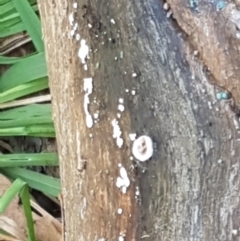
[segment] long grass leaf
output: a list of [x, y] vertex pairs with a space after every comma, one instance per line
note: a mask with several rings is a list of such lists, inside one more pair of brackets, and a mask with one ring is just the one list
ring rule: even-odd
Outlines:
[[44, 47], [42, 39], [41, 28], [40, 21], [36, 14], [31, 7], [28, 1], [26, 0], [20, 0], [22, 1], [16, 0], [12, 0], [15, 7], [19, 13], [24, 24], [38, 52], [42, 52], [44, 51]]
[[3, 92], [8, 90], [19, 85], [47, 76], [47, 71], [45, 57], [44, 52], [37, 54], [29, 57], [17, 63], [10, 68], [4, 73], [0, 79], [0, 92]]
[[[20, 193], [21, 202], [22, 202], [27, 225], [28, 239], [30, 241], [36, 241], [35, 236], [34, 229], [34, 225], [31, 208], [30, 201], [29, 189], [28, 185], [25, 185], [22, 189]], [[18, 178], [17, 180], [19, 180]]]
[[14, 120], [22, 119], [22, 117], [28, 118], [37, 117], [42, 117], [51, 115], [51, 104], [31, 104], [33, 105], [29, 105], [16, 108], [4, 111], [1, 112], [0, 117], [1, 120], [7, 120], [16, 119]]
[[10, 65], [13, 64], [17, 63], [22, 60], [27, 58], [30, 56], [18, 57], [9, 57], [1, 56], [0, 54], [0, 64]]
[[10, 1], [11, 0], [0, 0], [0, 5], [6, 4], [6, 3]]
[[10, 128], [14, 127], [23, 126], [27, 127], [28, 126], [35, 125], [50, 124], [52, 122], [51, 117], [51, 115], [47, 116], [41, 117], [37, 117], [29, 118], [22, 116], [22, 118], [18, 118], [16, 121], [15, 119], [9, 120], [4, 120], [4, 121], [0, 119], [0, 128]]
[[[2, 18], [10, 15], [16, 12], [16, 10], [12, 2], [13, 1], [8, 1], [8, 2], [2, 5], [1, 8], [0, 17]], [[36, 1], [30, 1], [31, 6], [32, 5], [36, 3]], [[37, 5], [35, 5], [33, 6], [36, 11], [35, 7], [36, 9]]]
[[7, 207], [15, 197], [16, 196], [18, 195], [21, 190], [27, 183], [26, 183], [19, 179], [16, 179], [11, 185], [5, 192], [1, 198], [0, 207], [0, 211], [1, 213], [4, 212]]
[[27, 126], [23, 126], [8, 128], [0, 128], [0, 136], [28, 136], [51, 137], [55, 137], [55, 130], [53, 124], [50, 124], [46, 125], [37, 125]]
[[26, 182], [27, 182], [30, 187], [45, 193], [48, 195], [52, 196], [57, 197], [61, 190], [60, 181], [59, 179], [51, 177], [32, 171], [22, 168], [1, 168], [0, 171], [2, 173], [8, 177], [12, 179], [20, 178]]
[[21, 18], [17, 15], [19, 14], [15, 13], [10, 16], [6, 17], [2, 19], [0, 19], [0, 30], [2, 30], [9, 27], [14, 25], [15, 24], [16, 24], [21, 21]]
[[0, 155], [0, 167], [14, 167], [33, 166], [58, 166], [58, 155], [55, 153], [36, 153], [32, 154], [26, 153], [22, 153], [18, 154], [8, 154]]
[[3, 103], [14, 100], [21, 97], [26, 96], [30, 94], [35, 93], [41, 90], [47, 89], [48, 87], [48, 78], [46, 77], [35, 80], [29, 83], [23, 84], [8, 90], [2, 93], [0, 93], [0, 103]]
[[6, 37], [12, 35], [26, 30], [26, 29], [23, 23], [21, 22], [18, 23], [10, 27], [2, 29], [1, 31], [0, 29], [0, 38]]

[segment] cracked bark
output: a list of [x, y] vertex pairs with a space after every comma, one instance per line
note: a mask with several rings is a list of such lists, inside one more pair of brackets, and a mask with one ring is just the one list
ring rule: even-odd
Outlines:
[[[167, 18], [162, 7], [163, 3], [155, 0], [109, 1], [105, 0], [92, 2], [83, 0], [79, 1], [75, 19], [78, 24], [78, 32], [92, 50], [87, 61], [88, 70], [85, 71], [77, 55], [80, 43], [74, 39], [69, 39], [70, 27], [68, 17], [73, 11], [72, 3], [64, 0], [56, 1], [39, 1], [52, 99], [54, 121], [58, 145], [64, 204], [65, 230], [64, 240], [117, 240], [122, 235], [126, 241], [135, 240], [207, 240], [239, 240], [239, 175], [238, 120], [232, 110], [233, 100], [215, 101], [217, 88], [210, 83], [221, 84], [221, 70], [225, 65], [218, 65], [213, 61], [214, 68], [210, 67], [213, 77], [209, 77], [203, 65], [210, 65], [206, 56], [217, 58], [220, 51], [226, 59], [222, 62], [234, 66], [239, 57], [235, 54], [224, 56], [222, 42], [212, 49], [209, 42], [199, 41], [199, 52], [201, 60], [192, 54], [198, 45], [181, 31], [175, 21]], [[132, 143], [128, 137], [129, 133], [145, 134], [152, 138], [155, 148], [153, 158], [142, 164], [146, 171], [137, 165], [133, 170], [134, 161], [130, 160]], [[86, 125], [83, 104], [84, 100], [83, 81], [87, 77], [93, 77], [93, 92], [90, 96], [89, 111], [91, 115], [99, 110], [99, 119], [90, 130]], [[119, 98], [123, 98], [125, 109], [118, 121], [124, 142], [123, 147], [119, 149], [113, 136], [112, 120], [117, 118]], [[122, 194], [116, 186], [116, 180], [119, 175], [119, 162], [125, 167], [131, 182], [126, 194]], [[184, 25], [185, 16], [181, 11], [189, 11], [189, 7], [184, 5], [178, 8], [177, 2], [170, 2], [173, 13], [181, 28], [188, 33]], [[229, 90], [236, 100], [239, 93], [232, 88], [238, 84], [236, 80], [232, 86], [222, 86]], [[193, 35], [203, 39], [203, 31], [194, 34], [198, 29], [190, 26]], [[206, 22], [211, 30], [211, 14]], [[214, 39], [217, 32], [212, 30], [209, 35]], [[134, 197], [139, 186], [140, 196]], [[122, 215], [117, 214], [119, 207], [123, 210]], [[229, 40], [235, 49], [237, 43]], [[133, 73], [137, 74], [136, 78], [131, 77]], [[137, 91], [134, 96], [132, 90]], [[84, 168], [78, 170], [79, 165]], [[115, 25], [110, 20], [114, 19]]]

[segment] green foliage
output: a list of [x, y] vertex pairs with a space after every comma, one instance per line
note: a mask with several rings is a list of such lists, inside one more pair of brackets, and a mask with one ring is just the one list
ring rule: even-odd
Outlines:
[[36, 0], [10, 0], [6, 1], [0, 0], [1, 7], [0, 20], [0, 37], [9, 36], [18, 32], [27, 31], [32, 40], [35, 47], [36, 47], [37, 53], [21, 58], [0, 56], [0, 64], [5, 64], [12, 65], [0, 78], [0, 103], [2, 103], [16, 99], [39, 91], [48, 88], [47, 79], [47, 73], [44, 48], [41, 31], [40, 21], [35, 12], [38, 8], [37, 7]]
[[[48, 80], [44, 49], [39, 18], [36, 13], [38, 10], [36, 0], [0, 0], [0, 38], [27, 31], [32, 41], [35, 48], [35, 52], [23, 57], [14, 57], [0, 56], [0, 64], [10, 65], [8, 69], [0, 77], [0, 103], [4, 103], [44, 90], [48, 88]], [[56, 153], [16, 153], [0, 155], [0, 172], [11, 180], [15, 180], [11, 186], [0, 199], [0, 212], [3, 212], [14, 197], [19, 194], [22, 202], [27, 224], [29, 241], [35, 241], [33, 223], [31, 212], [28, 187], [38, 190], [52, 197], [57, 197], [60, 192], [60, 180], [56, 178], [51, 177], [26, 169], [27, 166], [58, 166], [58, 157]], [[25, 136], [48, 137], [55, 137], [55, 132], [51, 116], [51, 104], [36, 104], [0, 111], [0, 136]]]
[[51, 104], [33, 104], [4, 111], [0, 113], [0, 136], [29, 136], [50, 137], [54, 137], [55, 135], [54, 127], [52, 122], [51, 113]]
[[19, 154], [10, 154], [0, 155], [0, 168], [5, 167], [17, 167], [22, 166], [20, 167], [27, 166], [58, 166], [58, 157], [56, 153], [30, 153], [32, 154], [26, 153], [21, 153]]
[[38, 52], [43, 52], [44, 50], [44, 46], [43, 46], [41, 30], [40, 21], [39, 19], [32, 8], [27, 0], [20, 0], [22, 1], [16, 0], [12, 0], [14, 6], [18, 12], [21, 18], [24, 25], [25, 25], [26, 29], [32, 40]]
[[0, 213], [3, 213], [7, 207], [11, 202], [16, 195], [20, 194], [20, 197], [22, 202], [26, 220], [27, 222], [28, 240], [31, 241], [36, 241], [34, 231], [33, 220], [31, 210], [29, 192], [27, 183], [23, 181], [20, 179], [16, 179], [12, 184], [6, 191], [0, 199]]
[[27, 182], [30, 187], [33, 188], [53, 197], [57, 197], [61, 190], [60, 185], [60, 180], [56, 178], [52, 177], [42, 174], [32, 171], [28, 170], [24, 168], [10, 167], [12, 168], [1, 168], [0, 171], [2, 173], [6, 176], [12, 179], [20, 178], [26, 182]]

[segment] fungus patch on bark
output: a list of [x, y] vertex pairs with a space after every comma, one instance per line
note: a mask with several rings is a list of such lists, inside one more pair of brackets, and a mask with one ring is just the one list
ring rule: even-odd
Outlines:
[[144, 135], [139, 137], [133, 142], [132, 151], [132, 153], [134, 157], [138, 160], [142, 162], [149, 160], [152, 157], [153, 153], [153, 144], [152, 139], [148, 136]]
[[119, 126], [119, 122], [115, 119], [111, 122], [113, 129], [113, 138], [116, 139], [116, 143], [119, 148], [121, 148], [123, 144], [123, 139], [121, 138], [122, 132]]
[[120, 208], [118, 208], [118, 211], [117, 211], [119, 215], [121, 215], [123, 210]]
[[117, 176], [116, 185], [120, 190], [121, 188], [122, 193], [126, 194], [127, 189], [130, 185], [130, 181], [128, 177], [127, 171], [126, 170], [122, 165], [118, 165], [120, 169], [119, 168], [119, 172], [120, 176], [118, 178]]
[[80, 47], [78, 53], [78, 55], [80, 59], [82, 64], [85, 64], [86, 62], [85, 60], [89, 52], [89, 47], [86, 43], [86, 40], [84, 39], [82, 39], [80, 43]]
[[84, 110], [86, 117], [86, 125], [89, 129], [90, 128], [93, 126], [93, 119], [89, 112], [88, 107], [90, 103], [89, 96], [91, 93], [92, 95], [93, 86], [92, 81], [93, 83], [93, 79], [91, 78], [84, 78], [84, 93], [85, 91], [84, 100]]

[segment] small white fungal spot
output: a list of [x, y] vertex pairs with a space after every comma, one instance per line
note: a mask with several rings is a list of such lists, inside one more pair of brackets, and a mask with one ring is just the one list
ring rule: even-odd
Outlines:
[[122, 165], [121, 163], [118, 163], [118, 166], [119, 168], [123, 166]]
[[220, 165], [222, 163], [222, 159], [218, 159], [217, 163], [218, 162]]
[[170, 18], [172, 14], [172, 10], [171, 9], [167, 12], [166, 17], [169, 18]]
[[78, 23], [75, 23], [73, 29], [75, 31], [76, 31], [78, 27]]
[[235, 117], [234, 119], [233, 117], [233, 122], [236, 130], [240, 129], [239, 128], [238, 122]]
[[133, 90], [131, 91], [132, 95], [135, 95], [137, 93], [135, 92], [137, 91]]
[[193, 53], [194, 56], [198, 55], [198, 51], [196, 49]]
[[125, 108], [124, 105], [120, 104], [118, 106], [118, 110], [122, 112], [123, 112]]
[[130, 133], [129, 136], [130, 140], [133, 141], [136, 139], [136, 133]]
[[121, 189], [121, 190], [124, 195], [127, 191], [127, 187], [125, 186], [124, 185]]
[[129, 91], [129, 89], [125, 89], [125, 92], [128, 93]]
[[93, 136], [92, 132], [91, 134], [90, 132], [89, 137], [92, 138]]
[[237, 235], [238, 231], [239, 230], [234, 229], [233, 231], [232, 229], [232, 234], [235, 235]]
[[100, 63], [98, 61], [95, 66], [96, 69], [99, 69], [100, 65]]
[[209, 109], [212, 109], [212, 102], [208, 101], [208, 105]]
[[116, 20], [112, 19], [109, 21], [113, 24], [115, 24], [115, 21]]
[[153, 153], [153, 144], [152, 140], [149, 136], [143, 135], [138, 138], [133, 142], [132, 151], [133, 154], [135, 158], [142, 162], [149, 160], [152, 157]]
[[71, 13], [69, 16], [69, 22], [71, 26], [73, 26], [74, 20], [74, 13]]
[[120, 57], [122, 60], [123, 56], [123, 51], [120, 51]]
[[124, 237], [123, 236], [119, 236], [118, 239], [118, 241], [124, 241]]
[[88, 24], [88, 27], [91, 28], [92, 28], [92, 26], [89, 22]]
[[74, 2], [73, 4], [73, 8], [76, 9], [77, 7], [77, 2]]
[[76, 34], [76, 40], [79, 41], [80, 39], [80, 34]]
[[119, 59], [118, 58], [116, 55], [114, 58], [115, 61]]
[[128, 178], [126, 169], [124, 167], [120, 167], [120, 176], [124, 179], [128, 179], [129, 184], [126, 184], [126, 186], [129, 186], [130, 182]]
[[122, 214], [122, 211], [124, 211], [120, 208], [118, 208], [118, 212], [117, 210], [118, 214]]
[[94, 119], [98, 119], [99, 115], [99, 113], [97, 112], [93, 114], [94, 118]]
[[119, 118], [121, 118], [121, 114], [119, 113], [117, 113], [117, 118], [121, 119]]
[[124, 103], [124, 99], [123, 98], [119, 98], [119, 103], [123, 103], [122, 104]]
[[80, 43], [80, 49], [79, 47], [78, 55], [82, 63], [85, 64], [85, 60], [89, 52], [89, 48], [87, 44], [86, 45], [86, 40], [84, 39], [82, 39]]
[[93, 86], [92, 81], [94, 80], [91, 78], [84, 78], [84, 89], [85, 93], [84, 98], [84, 110], [86, 117], [86, 125], [89, 129], [90, 128], [93, 126], [93, 119], [89, 112], [88, 107], [89, 103], [90, 105], [89, 95], [92, 94]]
[[135, 195], [138, 196], [140, 195], [139, 187], [136, 187], [136, 190]]
[[136, 78], [137, 76], [136, 72], [135, 74], [134, 72], [132, 75], [133, 78]]
[[113, 138], [116, 139], [116, 143], [119, 148], [121, 148], [123, 144], [123, 139], [121, 137], [122, 132], [121, 131], [117, 120], [115, 118], [111, 123], [113, 127]]
[[70, 36], [74, 36], [75, 32], [73, 29], [70, 31]]
[[126, 169], [122, 166], [118, 167], [120, 168], [119, 173], [120, 173], [120, 177], [117, 177], [116, 186], [121, 189], [122, 193], [124, 193], [125, 194], [127, 190], [127, 189], [130, 185], [130, 181], [128, 177]]
[[163, 9], [166, 10], [170, 9], [169, 8], [169, 6], [167, 2], [166, 1], [163, 5]]

